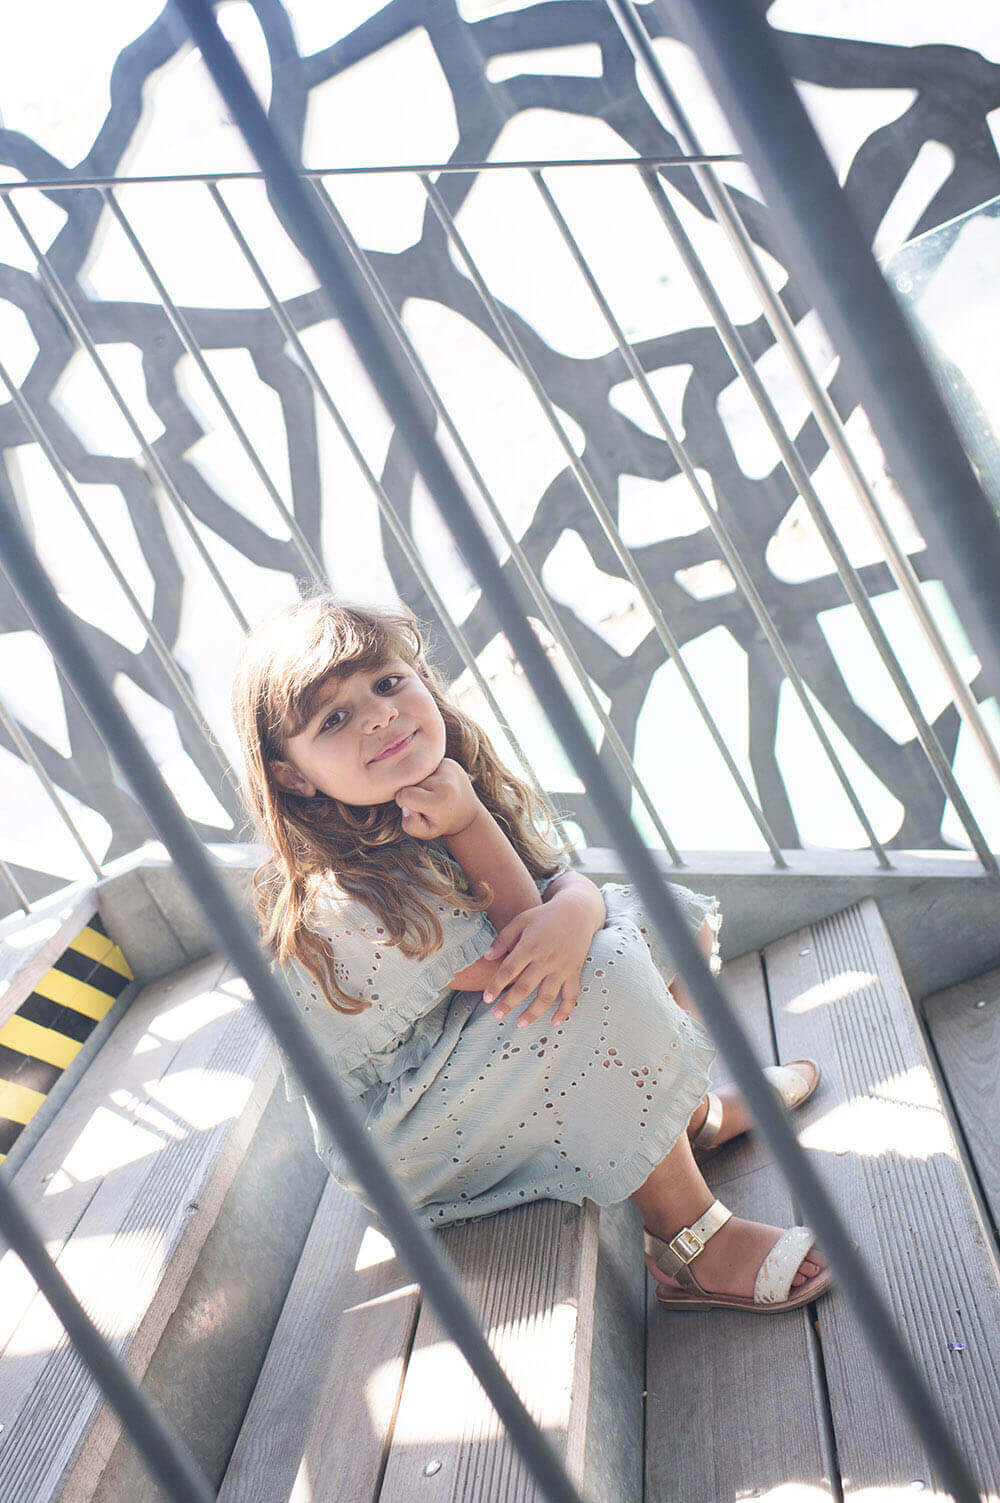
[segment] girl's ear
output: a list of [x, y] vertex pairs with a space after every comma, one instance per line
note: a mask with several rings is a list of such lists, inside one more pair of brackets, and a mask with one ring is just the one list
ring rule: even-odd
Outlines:
[[310, 783], [289, 763], [281, 761], [272, 761], [268, 765], [271, 774], [277, 784], [285, 791], [307, 797], [313, 797], [316, 791], [315, 786]]

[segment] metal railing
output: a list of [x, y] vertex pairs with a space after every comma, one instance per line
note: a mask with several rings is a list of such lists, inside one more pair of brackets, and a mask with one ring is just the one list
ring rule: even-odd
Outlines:
[[[580, 457], [499, 299], [491, 292], [433, 178], [486, 171], [526, 174], [554, 225], [698, 505], [743, 598], [799, 703], [880, 867], [892, 863], [815, 707], [806, 682], [719, 510], [713, 505], [684, 443], [676, 434], [544, 174], [582, 167], [624, 170], [640, 176], [734, 366], [781, 453], [782, 462], [824, 541], [835, 569], [907, 711], [935, 779], [952, 805], [984, 870], [996, 875], [998, 864], [939, 739], [924, 714], [809, 475], [665, 190], [661, 175], [681, 169], [695, 173], [715, 216], [727, 231], [779, 343], [791, 360], [831, 449], [841, 464], [883, 545], [888, 565], [949, 684], [958, 710], [998, 782], [1000, 757], [964, 677], [924, 602], [912, 565], [890, 531], [827, 392], [813, 374], [783, 305], [770, 287], [755, 248], [715, 167], [738, 158], [703, 154], [640, 26], [625, 23], [622, 30], [675, 118], [691, 156], [562, 161], [489, 162], [300, 170], [354, 260], [508, 549], [525, 589], [565, 659], [627, 781], [676, 868], [684, 868], [682, 856], [537, 573], [511, 529], [371, 262], [354, 237], [323, 182], [336, 176], [406, 172], [416, 175], [449, 241], [462, 261], [499, 338], [565, 453], [567, 464], [626, 578], [631, 582], [777, 868], [787, 865], [777, 839], [684, 659], [683, 651], [593, 475]], [[304, 373], [314, 396], [330, 417], [371, 492], [394, 540], [441, 622], [455, 651], [506, 733], [523, 771], [546, 802], [567, 845], [566, 833], [459, 624], [448, 610], [385, 487], [366, 460], [223, 192], [226, 181], [260, 180], [258, 173], [213, 174], [0, 183], [0, 198], [38, 267], [38, 275], [122, 416], [237, 626], [245, 630], [247, 619], [196, 527], [177, 484], [152, 446], [103, 358], [76, 299], [36, 240], [13, 199], [27, 188], [62, 193], [98, 190], [154, 288], [167, 321], [219, 404], [223, 417], [289, 534], [290, 555], [302, 581], [328, 585], [324, 566], [288, 506], [211, 368], [187, 317], [168, 291], [151, 254], [119, 202], [116, 190], [133, 183], [201, 183]], [[0, 378], [29, 435], [39, 446], [138, 621], [163, 671], [165, 686], [213, 766], [233, 790], [237, 781], [186, 679], [91, 517], [40, 416], [1, 364]], [[0, 718], [77, 842], [84, 845], [56, 788], [5, 713]], [[0, 867], [23, 907], [29, 907], [23, 890], [7, 865]], [[101, 865], [88, 851], [85, 858], [98, 875]]]
[[[495, 557], [486, 535], [424, 416], [419, 385], [384, 320], [380, 321], [347, 252], [336, 245], [320, 205], [284, 152], [205, 0], [177, 0], [224, 99], [258, 160], [295, 239], [331, 299], [388, 413], [406, 441], [428, 489], [499, 617], [555, 729], [613, 837], [659, 934], [675, 953], [693, 996], [860, 1318], [861, 1327], [958, 1503], [973, 1503], [975, 1484], [883, 1307], [880, 1295], [757, 1066], [749, 1042], [710, 972]], [[42, 569], [12, 508], [0, 506], [0, 554], [60, 664], [75, 685], [260, 1007], [376, 1209], [499, 1413], [546, 1498], [569, 1500], [578, 1496], [499, 1368], [427, 1233], [420, 1227], [334, 1077], [314, 1054], [292, 1004], [122, 710]], [[0, 1226], [53, 1306], [150, 1467], [173, 1499], [204, 1501], [211, 1494], [186, 1452], [102, 1341], [52, 1262], [10, 1189], [0, 1181]], [[724, 77], [729, 55], [739, 48], [733, 114], [741, 123], [740, 100], [770, 67], [767, 98], [795, 99], [751, 0], [724, 0], [705, 46]], [[906, 383], [921, 396], [921, 416], [934, 416], [936, 438], [953, 432], [895, 305], [875, 302], [879, 322], [859, 332], [853, 344], [863, 367], [871, 339], [885, 336], [907, 355]], [[956, 487], [952, 517], [974, 533], [980, 516], [974, 481], [958, 445], [949, 439], [939, 474]], [[976, 643], [995, 684], [1000, 653], [1000, 617], [995, 602], [976, 616]], [[854, 276], [865, 276], [872, 260], [859, 236], [840, 247]], [[791, 140], [804, 159], [819, 148], [799, 105]], [[902, 386], [882, 394], [891, 427], [907, 428]], [[980, 569], [964, 569], [965, 538], [947, 556], [954, 582], [979, 581]], [[628, 0], [608, 0], [624, 32], [640, 24]], [[923, 520], [941, 498], [919, 484], [910, 492]], [[747, 127], [762, 163], [769, 163], [775, 118], [758, 137]], [[981, 533], [988, 568], [999, 568], [1000, 538]], [[838, 190], [829, 172], [819, 188], [820, 208], [837, 205]], [[822, 215], [795, 222], [803, 237], [822, 236]], [[739, 47], [740, 26], [754, 35], [752, 48]]]

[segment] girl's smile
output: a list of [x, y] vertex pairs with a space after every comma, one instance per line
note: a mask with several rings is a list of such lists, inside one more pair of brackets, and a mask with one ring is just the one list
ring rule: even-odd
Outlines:
[[393, 742], [385, 749], [372, 759], [375, 762], [384, 760], [385, 758], [393, 756], [407, 748], [411, 745], [417, 732], [415, 731]]
[[286, 790], [307, 797], [320, 793], [357, 807], [390, 802], [399, 789], [420, 782], [438, 767], [445, 753], [446, 729], [434, 698], [417, 671], [402, 659], [393, 659], [377, 667], [343, 676], [331, 675], [315, 691], [305, 727], [284, 742], [284, 758], [271, 764], [274, 779]]

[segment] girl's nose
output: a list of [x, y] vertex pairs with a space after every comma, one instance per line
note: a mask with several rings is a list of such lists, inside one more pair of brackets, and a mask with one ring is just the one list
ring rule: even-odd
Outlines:
[[393, 705], [389, 704], [384, 700], [378, 700], [372, 707], [366, 719], [366, 726], [369, 731], [387, 726], [398, 716], [398, 709]]

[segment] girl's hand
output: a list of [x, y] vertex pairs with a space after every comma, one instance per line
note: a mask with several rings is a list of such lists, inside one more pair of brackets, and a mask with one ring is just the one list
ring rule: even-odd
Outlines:
[[540, 1018], [558, 997], [559, 1003], [552, 1020], [555, 1025], [568, 1019], [578, 999], [580, 974], [593, 937], [604, 921], [594, 922], [594, 906], [568, 891], [518, 915], [503, 928], [482, 958], [483, 962], [503, 959], [483, 996], [487, 1005], [503, 992], [493, 1014], [502, 1019], [537, 989], [537, 995], [518, 1020], [517, 1027], [524, 1027]]
[[467, 773], [456, 761], [445, 757], [431, 774], [419, 783], [402, 788], [395, 795], [395, 801], [402, 809], [402, 823], [404, 832], [412, 837], [427, 840], [460, 834], [472, 823], [482, 807]]

